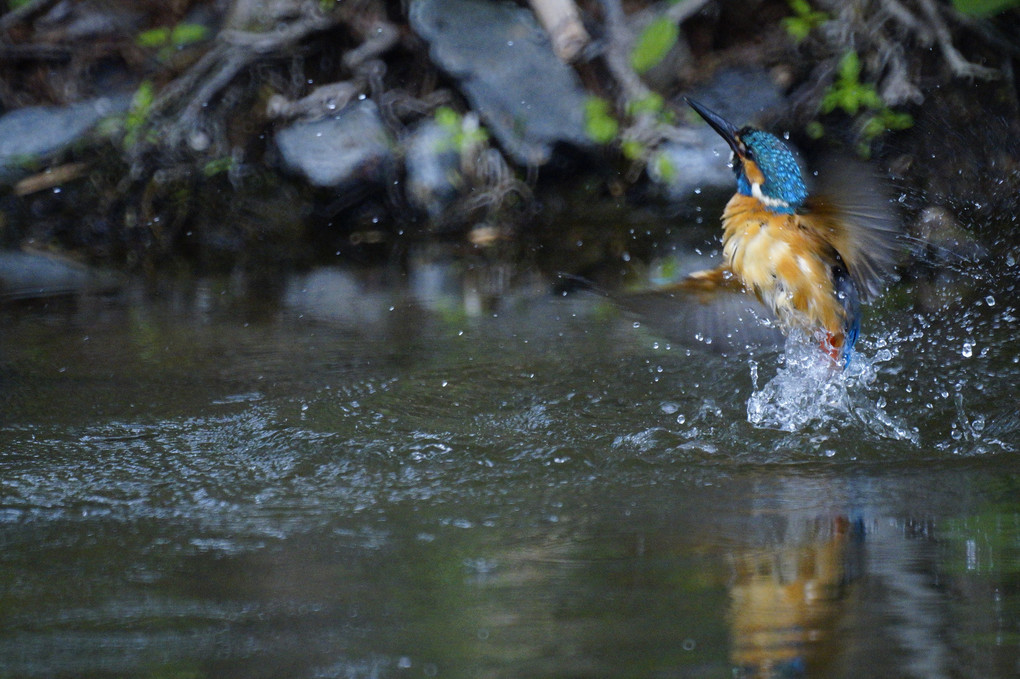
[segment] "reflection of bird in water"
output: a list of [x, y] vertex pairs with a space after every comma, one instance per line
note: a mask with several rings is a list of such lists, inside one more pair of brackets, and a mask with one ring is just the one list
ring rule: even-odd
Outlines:
[[734, 580], [730, 586], [731, 660], [739, 675], [748, 679], [809, 676], [836, 653], [834, 648], [839, 642], [837, 630], [845, 604], [846, 589], [857, 575], [855, 563], [860, 557], [864, 528], [839, 515], [830, 521], [819, 521], [810, 542], [797, 544], [784, 544], [772, 549], [752, 550], [734, 555], [732, 563]]
[[[881, 292], [882, 282], [895, 263], [898, 231], [885, 197], [873, 180], [855, 164], [843, 163], [827, 169], [820, 178], [831, 191], [809, 196], [798, 164], [785, 143], [773, 135], [751, 127], [737, 128], [703, 105], [688, 99], [688, 103], [724, 138], [733, 151], [733, 165], [738, 189], [723, 211], [723, 265], [690, 275], [679, 283], [658, 292], [690, 298], [705, 303], [709, 313], [724, 293], [740, 293], [720, 305], [742, 320], [754, 312], [746, 293], [751, 293], [770, 310], [782, 331], [799, 330], [815, 336], [831, 358], [845, 366], [860, 331], [860, 303]], [[718, 334], [721, 322], [694, 320]]]

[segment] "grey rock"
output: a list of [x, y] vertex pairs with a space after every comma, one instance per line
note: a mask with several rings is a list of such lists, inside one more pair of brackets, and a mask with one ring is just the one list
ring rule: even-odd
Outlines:
[[739, 127], [746, 125], [767, 126], [784, 115], [788, 104], [781, 90], [766, 70], [752, 67], [735, 67], [718, 71], [708, 83], [691, 91], [690, 96], [718, 113]]
[[410, 8], [410, 25], [430, 46], [430, 55], [434, 62], [456, 80], [473, 107], [506, 151], [520, 165], [541, 165], [549, 160], [557, 142], [586, 147], [592, 145], [585, 132], [584, 106], [587, 96], [576, 73], [556, 57], [546, 34], [539, 26], [531, 12], [512, 3], [486, 0], [417, 0]]
[[17, 251], [0, 251], [0, 302], [6, 301], [42, 298], [75, 294], [107, 292], [117, 288], [121, 282], [113, 273], [97, 270], [76, 262], [47, 254]]
[[24, 168], [27, 163], [44, 159], [69, 148], [85, 136], [101, 119], [125, 111], [130, 103], [130, 95], [103, 97], [66, 106], [48, 106], [28, 107], [12, 111], [0, 117], [0, 183], [13, 181], [27, 173]]
[[376, 105], [368, 99], [353, 103], [334, 116], [313, 121], [299, 121], [279, 130], [274, 137], [286, 168], [305, 177], [314, 186], [344, 188], [360, 183], [382, 183], [392, 176], [394, 163], [393, 141], [382, 121]]
[[431, 120], [427, 120], [413, 130], [404, 142], [407, 196], [411, 204], [433, 219], [440, 217], [445, 210], [459, 195], [463, 183], [460, 171], [460, 157], [454, 145], [454, 134]]
[[648, 173], [653, 182], [659, 185], [668, 199], [677, 202], [685, 202], [700, 194], [712, 197], [730, 194], [736, 189], [735, 177], [729, 164], [730, 148], [721, 137], [708, 127], [704, 126], [694, 132], [694, 139], [687, 141], [669, 141], [662, 144], [657, 151], [663, 157], [649, 162]]

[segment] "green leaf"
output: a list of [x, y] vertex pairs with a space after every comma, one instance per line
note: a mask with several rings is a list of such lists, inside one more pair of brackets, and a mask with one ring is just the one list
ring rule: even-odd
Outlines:
[[165, 27], [159, 27], [142, 32], [137, 36], [135, 41], [138, 46], [145, 48], [154, 48], [161, 47], [169, 43], [171, 33], [169, 28]]
[[140, 141], [148, 118], [150, 110], [155, 98], [155, 90], [151, 81], [145, 80], [140, 83], [133, 97], [129, 108], [124, 117], [124, 136], [123, 143], [126, 148], [130, 148]]
[[839, 104], [841, 95], [840, 92], [830, 87], [825, 93], [819, 105], [820, 111], [824, 114], [832, 113]]
[[885, 103], [878, 94], [873, 85], [868, 84], [859, 88], [859, 100], [862, 106], [872, 109], [884, 109]]
[[828, 21], [830, 17], [825, 12], [813, 10], [810, 4], [805, 0], [788, 0], [788, 4], [794, 13], [793, 17], [783, 18], [782, 24], [788, 33], [798, 42], [806, 38], [812, 29]]
[[619, 129], [619, 123], [612, 115], [609, 102], [597, 97], [589, 97], [585, 103], [585, 126], [588, 137], [598, 144], [608, 144], [615, 139]]
[[209, 30], [205, 25], [190, 23], [181, 23], [174, 27], [170, 35], [170, 43], [177, 47], [182, 47], [203, 41], [208, 37]]
[[876, 116], [867, 120], [862, 129], [861, 135], [866, 139], [872, 139], [884, 132], [886, 128], [881, 119], [881, 116]]
[[437, 124], [441, 127], [452, 133], [460, 133], [462, 116], [450, 107], [441, 106], [436, 109], [434, 113], [434, 118]]
[[811, 121], [806, 125], [805, 130], [806, 134], [812, 139], [819, 139], [824, 136], [825, 132], [824, 126], [819, 121]]
[[677, 24], [666, 17], [661, 17], [651, 22], [638, 37], [631, 54], [631, 65], [636, 72], [640, 74], [649, 70], [661, 62], [677, 42], [679, 31]]
[[206, 163], [202, 169], [204, 176], [208, 177], [212, 177], [230, 170], [235, 166], [235, 161], [233, 157], [229, 156], [214, 159]]
[[852, 116], [857, 114], [860, 104], [856, 89], [849, 88], [838, 92], [839, 103], [839, 107], [843, 109], [846, 113]]
[[660, 151], [656, 153], [652, 160], [655, 169], [664, 182], [670, 183], [675, 180], [678, 175], [677, 169], [670, 158], [666, 153]]
[[646, 148], [642, 143], [632, 140], [626, 140], [621, 145], [621, 151], [625, 158], [634, 161], [640, 160], [644, 155]]
[[788, 4], [793, 12], [799, 17], [803, 17], [809, 15], [811, 12], [811, 5], [805, 0], [789, 0]]
[[912, 116], [908, 113], [894, 111], [890, 109], [886, 109], [883, 113], [886, 127], [891, 130], [900, 130], [907, 129], [913, 126], [914, 120]]
[[147, 112], [151, 106], [154, 100], [154, 87], [151, 81], [145, 80], [140, 83], [138, 88], [133, 96], [130, 108], [132, 112], [142, 111]]
[[848, 84], [853, 83], [858, 83], [861, 70], [859, 58], [856, 52], [852, 51], [848, 51], [841, 59], [838, 69], [840, 79]]
[[782, 24], [786, 31], [798, 42], [803, 41], [809, 34], [812, 27], [809, 23], [798, 17], [787, 17], [782, 20]]
[[628, 115], [635, 116], [643, 113], [658, 114], [663, 111], [665, 104], [664, 98], [658, 93], [652, 92], [646, 97], [628, 102], [627, 107]]

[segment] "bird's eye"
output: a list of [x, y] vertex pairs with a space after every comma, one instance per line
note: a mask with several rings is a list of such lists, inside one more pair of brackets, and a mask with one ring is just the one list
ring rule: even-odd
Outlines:
[[755, 160], [755, 155], [751, 148], [744, 145], [742, 151], [743, 149], [743, 155], [745, 159], [753, 161]]

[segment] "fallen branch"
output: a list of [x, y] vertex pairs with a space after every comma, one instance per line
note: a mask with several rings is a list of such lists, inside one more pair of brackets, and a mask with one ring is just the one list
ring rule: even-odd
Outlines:
[[582, 22], [577, 8], [573, 0], [530, 0], [530, 4], [540, 23], [549, 35], [555, 53], [560, 60], [566, 63], [573, 62], [590, 41], [590, 38]]

